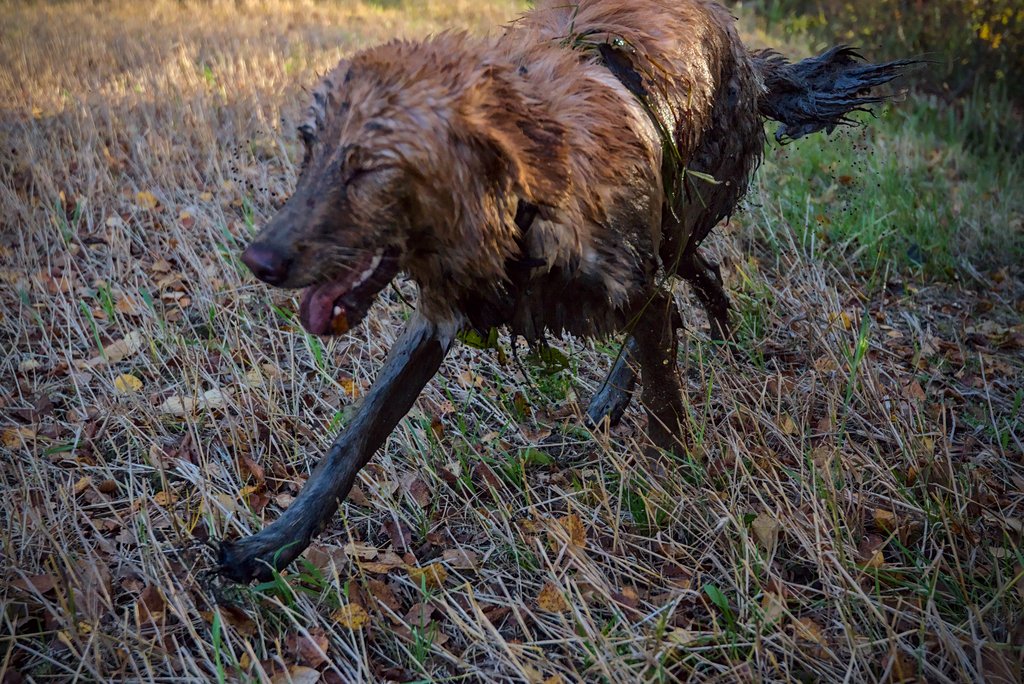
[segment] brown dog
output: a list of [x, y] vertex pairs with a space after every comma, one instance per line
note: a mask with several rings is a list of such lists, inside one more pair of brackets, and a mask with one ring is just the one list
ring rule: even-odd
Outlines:
[[675, 274], [692, 282], [718, 336], [728, 335], [728, 303], [717, 267], [702, 257], [697, 247], [715, 225], [733, 211], [762, 155], [765, 117], [781, 121], [780, 140], [843, 124], [848, 112], [880, 100], [862, 93], [895, 77], [908, 62], [864, 66], [844, 47], [793, 65], [773, 53], [749, 53], [740, 41], [728, 12], [703, 0], [579, 0], [548, 0], [523, 17], [498, 38], [487, 40], [451, 32], [420, 42], [397, 41], [358, 53], [338, 66], [315, 90], [308, 120], [299, 127], [307, 152], [296, 192], [242, 256], [254, 275], [276, 287], [304, 288], [300, 320], [309, 333], [342, 334], [365, 315], [376, 295], [401, 270], [419, 285], [419, 304], [352, 423], [336, 441], [290, 508], [260, 534], [221, 546], [221, 573], [240, 582], [267, 575], [296, 558], [335, 511], [357, 475], [434, 375], [460, 328], [503, 326], [533, 341], [549, 332], [601, 338], [625, 330], [632, 340], [588, 413], [591, 421], [619, 418], [635, 381], [628, 359], [639, 365], [650, 437], [657, 446], [670, 450], [682, 433], [683, 395], [676, 367], [678, 313], [660, 278]]

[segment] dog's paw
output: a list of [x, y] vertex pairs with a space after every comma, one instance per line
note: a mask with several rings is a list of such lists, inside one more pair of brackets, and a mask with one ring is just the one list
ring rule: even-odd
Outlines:
[[298, 549], [289, 553], [289, 544], [282, 545], [267, 539], [261, 533], [235, 541], [222, 541], [219, 547], [217, 572], [223, 577], [236, 583], [247, 584], [255, 580], [263, 582], [271, 580], [276, 570], [280, 570], [287, 566], [306, 546], [293, 543]]

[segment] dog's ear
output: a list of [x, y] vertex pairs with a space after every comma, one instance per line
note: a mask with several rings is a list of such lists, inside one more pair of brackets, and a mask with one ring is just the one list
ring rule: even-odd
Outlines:
[[534, 204], [551, 207], [560, 205], [569, 192], [570, 177], [567, 145], [563, 126], [549, 116], [540, 102], [533, 101], [514, 85], [509, 76], [492, 66], [484, 70], [481, 76], [466, 94], [462, 109], [466, 132], [474, 142], [491, 155], [488, 166], [510, 175], [514, 189], [521, 197]]

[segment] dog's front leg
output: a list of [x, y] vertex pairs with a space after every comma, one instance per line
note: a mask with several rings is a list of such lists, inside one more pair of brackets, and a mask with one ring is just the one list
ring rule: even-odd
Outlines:
[[322, 530], [349, 492], [360, 469], [365, 465], [411, 407], [425, 385], [439, 368], [454, 338], [455, 325], [439, 326], [416, 313], [406, 326], [388, 355], [381, 370], [350, 425], [335, 441], [292, 504], [279, 519], [255, 535], [237, 541], [221, 543], [219, 558], [219, 573], [236, 582], [270, 579], [273, 569], [283, 569], [307, 547], [311, 539]]

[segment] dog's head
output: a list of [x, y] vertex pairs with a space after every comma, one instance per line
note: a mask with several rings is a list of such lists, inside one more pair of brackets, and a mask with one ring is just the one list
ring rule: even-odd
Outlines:
[[512, 67], [487, 65], [483, 46], [459, 34], [445, 34], [425, 43], [395, 42], [360, 53], [334, 70], [316, 90], [299, 133], [306, 148], [303, 168], [294, 194], [241, 256], [255, 275], [271, 285], [289, 288], [307, 287], [301, 299], [300, 320], [307, 331], [322, 335], [343, 333], [363, 318], [377, 295], [401, 269], [407, 271], [424, 289], [436, 282], [458, 282], [469, 288], [478, 280], [501, 279], [505, 260], [516, 252], [514, 214], [520, 199], [543, 207], [557, 205], [568, 191], [567, 157], [561, 129], [522, 90]]

